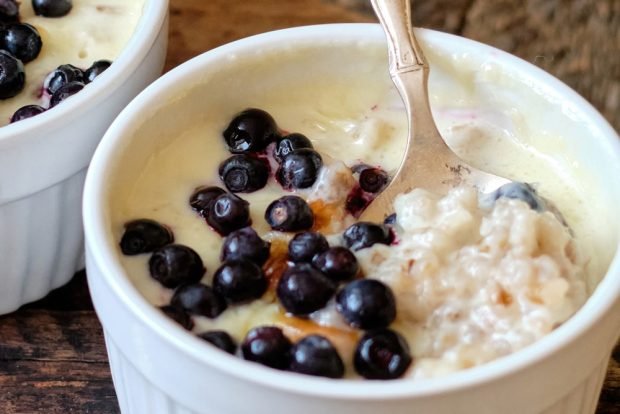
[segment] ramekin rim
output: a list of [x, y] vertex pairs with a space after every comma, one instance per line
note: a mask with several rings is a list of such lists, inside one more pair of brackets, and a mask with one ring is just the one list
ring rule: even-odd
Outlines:
[[[225, 355], [207, 346], [199, 346], [200, 341], [179, 327], [171, 328], [174, 324], [148, 303], [125, 276], [122, 268], [111, 248], [89, 250], [105, 281], [115, 292], [129, 310], [162, 339], [194, 359], [243, 380], [294, 393], [348, 399], [382, 399], [406, 396], [411, 397], [426, 396], [469, 388], [519, 371], [543, 359], [562, 348], [578, 337], [617, 302], [620, 296], [620, 277], [610, 278], [608, 274], [620, 274], [620, 254], [617, 248], [606, 275], [586, 303], [572, 318], [549, 335], [516, 353], [485, 364], [440, 378], [412, 383], [411, 379], [402, 379], [384, 382], [345, 380], [334, 381], [280, 372]], [[375, 37], [382, 31], [377, 24], [344, 23], [289, 28], [261, 34], [235, 41], [207, 52], [181, 65], [150, 86], [128, 105], [109, 129], [97, 150], [87, 177], [84, 198], [84, 218], [87, 246], [111, 246], [115, 243], [105, 225], [103, 205], [105, 165], [119, 147], [122, 135], [121, 131], [131, 125], [131, 111], [139, 112], [146, 102], [192, 70], [192, 65], [200, 66], [257, 41], [266, 42], [285, 35], [289, 40], [297, 34], [300, 38], [312, 32], [318, 37], [337, 30], [347, 31], [349, 35], [359, 35], [370, 30]], [[435, 38], [444, 41], [468, 45], [468, 49], [494, 50], [505, 61], [510, 62], [513, 70], [521, 75], [526, 74], [555, 95], [568, 97], [576, 108], [606, 137], [618, 136], [605, 119], [588, 102], [569, 87], [543, 70], [511, 54], [466, 38], [426, 29], [420, 29], [421, 38]], [[620, 160], [620, 142], [609, 139], [608, 143]]]
[[74, 118], [102, 102], [130, 78], [138, 65], [144, 60], [160, 32], [168, 13], [169, 0], [146, 0], [135, 30], [130, 39], [109, 68], [98, 77], [98, 82], [93, 82], [86, 88], [50, 111], [46, 111], [36, 116], [14, 123], [2, 126], [0, 130], [0, 147], [26, 146], [31, 144], [33, 140], [46, 139], [46, 134], [34, 134], [33, 131], [61, 127]]

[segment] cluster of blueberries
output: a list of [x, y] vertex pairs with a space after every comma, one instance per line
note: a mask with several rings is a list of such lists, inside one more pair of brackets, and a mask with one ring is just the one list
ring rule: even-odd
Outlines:
[[[192, 314], [215, 318], [230, 306], [261, 298], [270, 286], [263, 267], [271, 256], [271, 244], [260, 237], [251, 226], [248, 203], [233, 193], [254, 191], [265, 186], [269, 173], [269, 162], [261, 154], [271, 142], [275, 143], [274, 156], [280, 166], [275, 178], [286, 188], [305, 188], [313, 183], [321, 167], [321, 157], [312, 147], [310, 141], [301, 134], [279, 135], [275, 121], [265, 112], [255, 108], [239, 113], [224, 132], [224, 137], [233, 155], [220, 165], [220, 176], [229, 192], [217, 186], [200, 187], [190, 196], [189, 204], [210, 226], [224, 237], [220, 258], [222, 263], [214, 273], [211, 287], [200, 282], [206, 270], [199, 255], [190, 247], [174, 243], [174, 235], [168, 227], [150, 219], [139, 219], [127, 223], [119, 246], [125, 255], [151, 253], [148, 265], [151, 277], [174, 292], [169, 305], [162, 307], [163, 312], [189, 330], [193, 328]], [[391, 229], [383, 224], [358, 222], [346, 229], [342, 236], [344, 246], [330, 246], [324, 235], [311, 230], [314, 222], [313, 212], [304, 199], [288, 194], [272, 202], [265, 211], [265, 218], [273, 230], [296, 233], [288, 244], [287, 267], [277, 281], [275, 292], [279, 302], [289, 315], [304, 318], [325, 307], [333, 300], [337, 311], [350, 326], [363, 331], [355, 349], [353, 364], [357, 374], [370, 379], [390, 379], [400, 377], [413, 361], [407, 343], [401, 335], [388, 328], [396, 316], [395, 297], [390, 288], [378, 280], [363, 278], [354, 252], [379, 243], [390, 245], [394, 238]], [[201, 338], [230, 353], [239, 353], [243, 358], [274, 368], [311, 375], [341, 379], [345, 372], [343, 360], [329, 339], [320, 335], [309, 335], [293, 344], [277, 326], [258, 326], [249, 331], [239, 347], [228, 333], [221, 331], [209, 331], [199, 334]], [[369, 185], [370, 190], [382, 184], [373, 178]], [[289, 169], [288, 163], [298, 167]]]
[[[244, 193], [256, 191], [266, 186], [270, 173], [270, 164], [268, 160], [267, 149], [273, 144], [272, 156], [278, 164], [275, 178], [285, 190], [310, 188], [315, 182], [323, 163], [321, 155], [314, 149], [310, 139], [299, 133], [281, 134], [275, 121], [270, 114], [260, 109], [250, 108], [238, 114], [224, 131], [224, 137], [232, 156], [220, 164], [219, 175], [228, 190], [234, 193]], [[358, 178], [359, 186], [353, 189], [346, 199], [345, 208], [356, 218], [389, 181], [388, 174], [381, 169], [364, 164], [353, 166], [353, 172]]]
[[[354, 367], [359, 374], [367, 378], [378, 379], [396, 378], [402, 375], [411, 362], [408, 346], [402, 336], [388, 328], [396, 316], [395, 298], [390, 288], [379, 281], [360, 277], [359, 265], [353, 251], [364, 248], [376, 243], [391, 244], [392, 238], [389, 229], [382, 225], [360, 222], [349, 227], [343, 234], [344, 246], [330, 246], [324, 236], [318, 232], [304, 231], [297, 233], [288, 244], [288, 267], [281, 275], [276, 288], [276, 295], [280, 303], [289, 314], [302, 318], [325, 307], [331, 299], [335, 297], [336, 309], [350, 326], [366, 331], [358, 343], [354, 356]], [[225, 237], [220, 255], [221, 265], [214, 273], [211, 287], [200, 282], [206, 270], [199, 255], [190, 247], [174, 243], [174, 235], [168, 227], [150, 219], [139, 219], [127, 223], [120, 244], [122, 252], [127, 255], [152, 253], [148, 263], [150, 275], [165, 287], [175, 289], [170, 304], [161, 308], [167, 315], [189, 330], [193, 328], [192, 314], [214, 319], [230, 306], [261, 298], [268, 289], [269, 284], [262, 267], [270, 257], [270, 243], [264, 240], [249, 226], [231, 232]], [[319, 335], [309, 335], [294, 345], [276, 326], [259, 326], [248, 332], [240, 347], [241, 355], [246, 359], [278, 369], [284, 369], [305, 374], [339, 378], [344, 375], [344, 363], [329, 339]], [[231, 354], [237, 353], [237, 345], [231, 336], [223, 331], [206, 331], [198, 336]]]
[[[43, 45], [41, 37], [37, 29], [33, 26], [19, 21], [19, 3], [15, 0], [0, 0], [0, 99], [8, 99], [14, 97], [22, 91], [26, 82], [24, 64], [32, 61], [37, 58]], [[93, 63], [89, 68], [84, 71], [71, 65], [61, 65], [49, 76], [44, 85], [45, 92], [49, 93], [51, 97], [49, 108], [53, 107], [79, 91], [88, 83], [110, 66], [111, 62], [104, 60], [100, 60]], [[72, 0], [32, 0], [33, 11], [38, 15], [54, 18], [65, 16], [72, 8]], [[18, 109], [11, 117], [11, 123], [32, 117], [47, 110], [39, 105], [27, 105]]]
[[279, 165], [275, 175], [278, 182], [287, 190], [308, 188], [313, 185], [323, 164], [322, 158], [318, 152], [314, 150], [312, 143], [305, 135], [294, 133], [282, 136], [274, 119], [268, 112], [259, 109], [251, 108], [238, 114], [230, 123], [223, 133], [224, 138], [232, 155], [221, 164], [219, 170], [220, 177], [228, 190], [235, 193], [246, 193], [258, 190], [266, 186], [270, 173], [270, 166], [266, 153], [267, 147], [274, 142], [273, 156]]

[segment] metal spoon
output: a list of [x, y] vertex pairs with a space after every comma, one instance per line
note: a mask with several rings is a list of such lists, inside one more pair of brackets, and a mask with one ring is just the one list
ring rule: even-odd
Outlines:
[[407, 111], [409, 126], [408, 140], [404, 158], [390, 183], [364, 211], [359, 219], [365, 221], [382, 222], [386, 216], [393, 212], [393, 200], [399, 194], [408, 192], [415, 188], [422, 188], [441, 194], [447, 193], [449, 189], [460, 184], [473, 185], [485, 194], [510, 181], [504, 178], [478, 170], [464, 162], [447, 146], [438, 131], [433, 119], [429, 104], [428, 93], [428, 83], [429, 67], [413, 32], [410, 14], [410, 0], [370, 0], [386, 34], [389, 54], [389, 71], [393, 81], [403, 100]]

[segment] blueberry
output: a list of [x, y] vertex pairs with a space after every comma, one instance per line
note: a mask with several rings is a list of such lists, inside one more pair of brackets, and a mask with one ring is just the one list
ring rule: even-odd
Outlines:
[[278, 283], [276, 290], [276, 294], [282, 305], [287, 311], [294, 315], [306, 315], [323, 308], [332, 297], [336, 290], [336, 284], [319, 271], [308, 264], [304, 263], [300, 263], [288, 268], [282, 275]]
[[389, 226], [394, 225], [395, 225], [397, 221], [397, 217], [396, 213], [393, 213], [389, 215], [384, 219], [384, 224]]
[[27, 63], [33, 60], [38, 56], [42, 46], [42, 40], [36, 28], [28, 24], [12, 24], [1, 31], [1, 40], [2, 48], [6, 50], [18, 59], [20, 59], [23, 63]]
[[351, 190], [347, 196], [345, 202], [345, 208], [352, 216], [358, 218], [365, 209], [373, 199], [368, 193], [362, 190], [360, 186], [354, 186]]
[[230, 354], [235, 354], [237, 347], [235, 340], [226, 332], [221, 330], [213, 330], [211, 331], [207, 331], [197, 335], [200, 338], [220, 349]]
[[179, 324], [187, 330], [191, 330], [194, 326], [193, 320], [191, 318], [185, 311], [174, 306], [167, 305], [159, 308], [165, 315]]
[[390, 325], [394, 320], [396, 316], [396, 309], [395, 298], [391, 289], [383, 283], [374, 279], [358, 279], [349, 283], [342, 289], [338, 293], [336, 297], [336, 307], [348, 323], [353, 327], [366, 330], [373, 329], [384, 328]]
[[50, 102], [50, 108], [54, 107], [68, 98], [69, 98], [83, 89], [85, 85], [81, 82], [76, 81], [70, 82], [60, 87], [52, 96]]
[[272, 229], [287, 232], [292, 232], [306, 230], [310, 229], [314, 223], [314, 215], [311, 209], [305, 200], [297, 196], [283, 196], [270, 204], [267, 208], [265, 214], [265, 219]]
[[211, 208], [207, 213], [206, 220], [210, 226], [223, 236], [227, 235], [233, 231], [250, 225], [251, 222], [248, 202], [232, 194], [226, 193], [218, 196], [214, 199]]
[[362, 189], [367, 192], [374, 193], [378, 193], [384, 188], [387, 183], [389, 179], [387, 172], [386, 172], [379, 168], [369, 168], [362, 170], [359, 176], [359, 184]]
[[203, 186], [195, 189], [191, 196], [190, 195], [189, 203], [192, 209], [199, 213], [201, 216], [206, 218], [214, 200], [217, 196], [227, 193], [224, 189], [214, 186]]
[[151, 252], [175, 241], [173, 234], [169, 228], [154, 220], [146, 219], [139, 219], [125, 223], [125, 229], [120, 243], [121, 251], [126, 255], [135, 255], [148, 252]]
[[358, 222], [347, 228], [343, 234], [343, 239], [346, 246], [355, 251], [372, 246], [377, 243], [388, 245], [394, 240], [388, 227], [384, 225], [380, 225], [368, 222]]
[[380, 379], [384, 380], [397, 378], [403, 375], [412, 362], [412, 358], [410, 354], [409, 348], [404, 338], [396, 332], [388, 329], [385, 329], [366, 333], [359, 341], [354, 352], [354, 366], [357, 373], [363, 377], [369, 379]]
[[200, 257], [194, 250], [189, 247], [178, 244], [169, 244], [155, 251], [149, 259], [149, 269], [151, 277], [158, 281], [164, 286], [168, 288], [175, 288], [183, 284], [196, 283], [201, 279], [206, 270]]
[[221, 261], [240, 260], [248, 260], [253, 262], [259, 266], [263, 265], [269, 257], [271, 244], [259, 237], [255, 230], [250, 227], [246, 227], [230, 233], [224, 240], [221, 253]]
[[280, 328], [273, 326], [262, 326], [254, 328], [248, 332], [241, 345], [241, 349], [244, 359], [250, 361], [257, 362], [272, 368], [283, 370], [288, 367], [290, 358], [290, 352], [292, 345], [291, 341], [285, 336]]
[[289, 367], [290, 371], [302, 374], [332, 378], [342, 378], [344, 375], [344, 364], [338, 352], [330, 341], [325, 337], [318, 335], [311, 335], [305, 337], [293, 346], [291, 350], [291, 359]]
[[297, 133], [292, 133], [277, 140], [276, 145], [274, 151], [274, 157], [280, 164], [286, 156], [290, 154], [294, 151], [301, 149], [313, 149], [313, 146], [310, 140], [304, 135]]
[[316, 180], [323, 163], [320, 155], [314, 149], [300, 149], [292, 152], [285, 157], [276, 173], [276, 180], [286, 189], [301, 189], [311, 187]]
[[14, 97], [23, 90], [26, 78], [23, 63], [8, 52], [4, 50], [0, 50], [0, 99], [6, 99]]
[[30, 118], [44, 112], [46, 109], [38, 105], [26, 105], [16, 110], [12, 116], [10, 120], [11, 123], [17, 122], [25, 119]]
[[190, 315], [198, 315], [210, 318], [214, 318], [221, 314], [226, 309], [227, 305], [224, 299], [213, 291], [209, 286], [199, 283], [193, 283], [180, 286], [175, 291], [170, 303], [171, 305], [182, 309]]
[[277, 138], [278, 132], [277, 126], [275, 121], [271, 115], [264, 111], [259, 109], [250, 108], [236, 115], [222, 134], [229, 148], [230, 152], [235, 153], [255, 152], [264, 150], [268, 144], [272, 142]]
[[358, 273], [359, 267], [358, 262], [354, 254], [347, 248], [340, 246], [335, 246], [315, 256], [312, 261], [313, 265], [329, 278], [334, 281], [343, 281], [352, 279]]
[[323, 252], [329, 248], [329, 245], [325, 237], [321, 234], [317, 232], [303, 232], [295, 235], [288, 245], [288, 259], [294, 262], [311, 262], [312, 258], [316, 255]]
[[93, 81], [98, 76], [106, 70], [111, 66], [112, 62], [108, 60], [99, 60], [94, 62], [90, 67], [85, 70], [83, 75], [85, 83], [89, 83]]
[[59, 65], [48, 77], [45, 82], [44, 86], [47, 92], [52, 95], [62, 87], [62, 86], [71, 82], [84, 82], [84, 78], [82, 70], [70, 64]]
[[269, 162], [265, 159], [259, 158], [246, 154], [238, 154], [232, 156], [221, 163], [219, 167], [219, 176], [229, 191], [237, 193], [242, 192], [247, 193], [256, 191], [263, 188], [266, 184], [269, 176]]
[[535, 189], [529, 183], [511, 182], [498, 188], [493, 194], [493, 199], [496, 200], [502, 197], [521, 200], [527, 203], [530, 207], [532, 209], [536, 211], [542, 211], [546, 209], [546, 203], [537, 193]]
[[14, 0], [0, 0], [0, 22], [5, 23], [13, 23], [19, 21], [19, 4]]
[[72, 0], [32, 0], [32, 6], [36, 15], [40, 15], [46, 17], [60, 17], [64, 16], [69, 13], [72, 8]]
[[238, 260], [225, 262], [216, 270], [213, 279], [213, 287], [214, 291], [222, 296], [232, 303], [238, 303], [260, 298], [264, 294], [268, 287], [268, 283], [263, 271], [259, 266], [247, 260]]

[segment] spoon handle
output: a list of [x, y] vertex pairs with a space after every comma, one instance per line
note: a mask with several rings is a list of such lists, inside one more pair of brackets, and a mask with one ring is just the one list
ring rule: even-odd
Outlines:
[[393, 209], [394, 199], [400, 194], [406, 193], [415, 188], [423, 188], [439, 194], [445, 194], [453, 187], [465, 183], [476, 187], [483, 192], [496, 189], [500, 185], [506, 183], [506, 179], [479, 170], [465, 163], [446, 145], [435, 124], [430, 106], [428, 92], [429, 68], [415, 36], [411, 22], [411, 0], [371, 0], [372, 5], [381, 23], [387, 38], [390, 75], [403, 101], [409, 121], [409, 128], [404, 156], [400, 165], [387, 187], [369, 204], [358, 219], [365, 221], [381, 222]]
[[393, 202], [397, 195], [408, 192], [417, 187], [447, 192], [450, 184], [445, 178], [453, 178], [453, 173], [437, 173], [439, 169], [457, 168], [458, 160], [442, 139], [434, 122], [428, 99], [428, 88], [429, 66], [416, 39], [411, 22], [411, 0], [370, 0], [387, 37], [390, 75], [405, 105], [409, 123], [409, 129], [404, 156], [400, 165], [389, 184], [362, 213], [360, 220], [379, 222], [393, 210]]
[[399, 73], [403, 73], [418, 70], [429, 67], [422, 51], [413, 34], [411, 24], [407, 24], [411, 18], [411, 11], [410, 0], [371, 0], [372, 5], [386, 33], [390, 38], [388, 42], [390, 73], [393, 76]]

